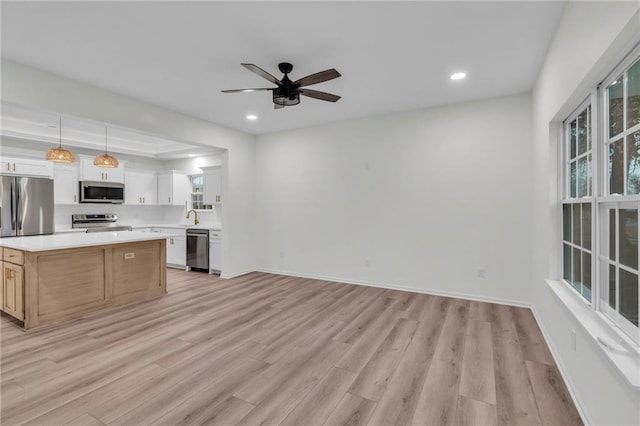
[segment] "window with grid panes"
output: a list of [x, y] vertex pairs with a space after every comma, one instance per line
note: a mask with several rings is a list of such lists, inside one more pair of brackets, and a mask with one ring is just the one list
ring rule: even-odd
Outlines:
[[[562, 147], [562, 240], [563, 280], [596, 310], [601, 312], [636, 342], [640, 342], [639, 321], [640, 296], [638, 238], [640, 195], [640, 48], [636, 48], [633, 55], [620, 65], [593, 93], [591, 97], [564, 122], [564, 139]], [[602, 125], [602, 131], [598, 132], [595, 123]], [[594, 109], [594, 102], [603, 107]], [[598, 172], [594, 173], [597, 164]]]
[[592, 147], [591, 104], [586, 104], [565, 122], [565, 143], [564, 150], [565, 166], [563, 212], [563, 278], [568, 283], [587, 301], [591, 301], [592, 285], [592, 181]]
[[606, 163], [605, 174], [604, 197], [598, 202], [601, 227], [601, 240], [599, 256], [599, 263], [601, 287], [599, 310], [630, 335], [638, 342], [640, 338], [638, 313], [640, 304], [639, 288], [640, 284], [638, 237], [640, 195], [640, 59], [637, 54], [635, 58], [627, 63], [603, 85], [604, 121], [603, 149]]

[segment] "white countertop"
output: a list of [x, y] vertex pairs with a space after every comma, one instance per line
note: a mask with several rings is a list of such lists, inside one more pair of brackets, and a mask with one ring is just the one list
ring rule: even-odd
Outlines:
[[221, 231], [221, 225], [206, 225], [198, 224], [200, 225], [177, 224], [151, 224], [149, 225], [131, 225], [133, 229], [148, 228], [176, 228], [185, 229], [189, 228], [198, 229], [203, 229], [214, 230]]
[[83, 233], [66, 233], [50, 235], [18, 237], [10, 237], [0, 239], [0, 247], [5, 247], [32, 252], [63, 249], [100, 245], [115, 244], [165, 239], [167, 235], [155, 233], [130, 231], [117, 231], [115, 232]]
[[[139, 224], [137, 225], [131, 225], [132, 229], [134, 230], [146, 228], [159, 228], [168, 229], [166, 228], [183, 229], [191, 228], [200, 229], [205, 229], [215, 231], [221, 231], [221, 225], [198, 225], [172, 224]], [[86, 228], [57, 227], [55, 230], [56, 234], [61, 233], [82, 233], [86, 232]]]

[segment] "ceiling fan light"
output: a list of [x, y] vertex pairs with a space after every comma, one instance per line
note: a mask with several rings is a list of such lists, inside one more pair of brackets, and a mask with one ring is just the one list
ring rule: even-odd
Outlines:
[[300, 103], [300, 97], [299, 93], [294, 93], [292, 96], [287, 93], [278, 93], [278, 90], [274, 90], [273, 97], [273, 102], [278, 105], [285, 106], [291, 106], [296, 105]]
[[119, 162], [118, 162], [117, 158], [114, 157], [106, 153], [104, 153], [95, 157], [93, 163], [95, 166], [107, 168], [114, 168], [118, 167]]
[[52, 148], [48, 150], [45, 157], [47, 161], [57, 162], [64, 163], [71, 163], [75, 162], [75, 157], [74, 153], [66, 149], [59, 147], [55, 147], [57, 148]]

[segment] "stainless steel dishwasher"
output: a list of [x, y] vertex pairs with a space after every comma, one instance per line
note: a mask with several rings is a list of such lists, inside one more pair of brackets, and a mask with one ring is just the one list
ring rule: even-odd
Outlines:
[[187, 249], [186, 260], [187, 270], [195, 269], [202, 270], [209, 272], [209, 230], [203, 229], [190, 228], [186, 230], [186, 251]]

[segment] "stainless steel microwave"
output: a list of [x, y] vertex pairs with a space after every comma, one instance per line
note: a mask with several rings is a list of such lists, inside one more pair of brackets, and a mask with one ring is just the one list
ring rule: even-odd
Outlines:
[[110, 182], [86, 181], [80, 181], [79, 185], [80, 203], [103, 203], [120, 204], [124, 203], [124, 184], [120, 183]]

